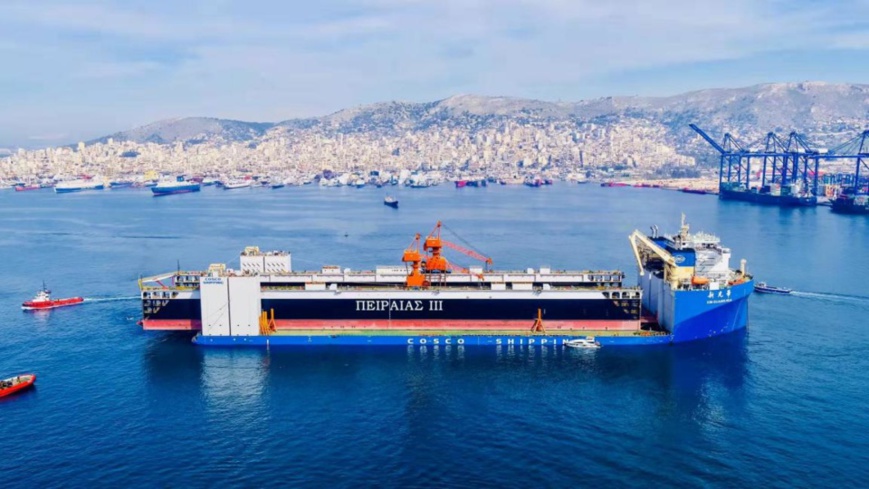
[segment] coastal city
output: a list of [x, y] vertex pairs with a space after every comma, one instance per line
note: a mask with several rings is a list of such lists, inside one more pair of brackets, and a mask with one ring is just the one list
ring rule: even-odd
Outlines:
[[[706, 91], [700, 96], [689, 94], [669, 98], [665, 108], [649, 109], [648, 101], [607, 98], [568, 104], [496, 97], [456, 96], [430, 103], [387, 102], [343, 110], [323, 117], [263, 123], [196, 117], [164, 120], [104, 137], [62, 146], [7, 150], [0, 154], [0, 188], [26, 190], [60, 186], [59, 191], [153, 186], [162, 181], [190, 180], [199, 183], [230, 183], [229, 187], [315, 185], [327, 187], [397, 185], [420, 188], [453, 182], [460, 187], [467, 183], [540, 186], [559, 181], [670, 188], [705, 193], [719, 193], [721, 183], [731, 179], [730, 171], [722, 176], [716, 148], [689, 127], [694, 120], [706, 120], [713, 135], [725, 131], [734, 150], [761, 154], [771, 135], [727, 109], [711, 105], [727, 95], [757, 106], [758, 118], [762, 114], [760, 104], [794, 105], [805, 92], [837, 108], [862, 87], [814, 83], [810, 84], [768, 84], [734, 90]], [[835, 115], [844, 111], [814, 111], [810, 120], [769, 120], [770, 126], [780, 132], [775, 141], [793, 140], [784, 127], [801, 127], [810, 144], [799, 151], [824, 151], [859, 133], [860, 118]], [[832, 158], [817, 169], [821, 187], [799, 190], [817, 192], [820, 198], [835, 198], [843, 180], [826, 176], [854, 172], [853, 161]], [[745, 187], [764, 187], [767, 181], [776, 182], [773, 169], [756, 155], [747, 180], [739, 169], [735, 177]], [[779, 154], [798, 154], [779, 145]], [[801, 177], [804, 188], [808, 182], [807, 168]]]
[[539, 186], [555, 180], [577, 181], [625, 179], [668, 180], [674, 177], [690, 177], [686, 185], [713, 190], [716, 182], [710, 171], [700, 172], [694, 157], [678, 154], [673, 144], [667, 144], [663, 128], [647, 121], [642, 124], [635, 122], [630, 125], [600, 126], [590, 123], [578, 128], [552, 124], [534, 126], [509, 122], [497, 129], [488, 128], [471, 133], [459, 128], [441, 127], [385, 137], [377, 132], [342, 133], [333, 131], [299, 131], [285, 127], [274, 128], [256, 142], [229, 140], [221, 136], [193, 138], [168, 144], [113, 139], [62, 147], [17, 151], [0, 161], [0, 186], [29, 188], [46, 187], [83, 178], [94, 179], [105, 187], [146, 186], [164, 178], [174, 179], [178, 175], [209, 181], [249, 181], [262, 185], [299, 185], [315, 183], [324, 186], [406, 185], [418, 188], [462, 180], [494, 183]]

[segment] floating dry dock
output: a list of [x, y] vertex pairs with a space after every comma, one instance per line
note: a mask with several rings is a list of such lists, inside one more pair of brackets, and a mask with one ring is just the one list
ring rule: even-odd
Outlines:
[[[197, 332], [193, 342], [203, 345], [521, 345], [558, 346], [571, 339], [593, 337], [602, 345], [649, 345], [698, 340], [742, 329], [748, 322], [748, 298], [754, 286], [743, 265], [736, 270], [729, 268], [730, 250], [721, 246], [718, 237], [703, 233], [691, 234], [684, 221], [679, 233], [671, 236], [635, 232], [629, 237], [640, 270], [638, 286], [625, 286], [623, 271], [569, 271], [544, 268], [509, 271], [490, 270], [492, 260], [441, 238], [441, 223], [424, 239], [419, 234], [401, 256], [404, 266], [387, 266], [361, 272], [329, 265], [317, 271], [293, 271], [290, 252], [263, 252], [253, 246], [243, 250], [237, 271], [218, 263], [201, 272], [175, 272], [140, 280], [143, 312], [142, 327], [147, 330], [188, 330]], [[442, 253], [448, 247], [482, 260], [484, 266], [461, 268], [448, 261]]]

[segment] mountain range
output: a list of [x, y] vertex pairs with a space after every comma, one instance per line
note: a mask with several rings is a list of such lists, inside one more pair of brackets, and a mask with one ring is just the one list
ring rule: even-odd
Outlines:
[[249, 122], [203, 117], [193, 117], [165, 120], [107, 136], [91, 142], [107, 140], [145, 142], [164, 144], [182, 143], [257, 141], [276, 131], [303, 134], [311, 130], [328, 135], [361, 133], [394, 137], [427, 130], [433, 127], [450, 128], [470, 133], [499, 126], [508, 121], [539, 126], [550, 124], [605, 127], [627, 121], [645, 121], [664, 128], [666, 142], [684, 154], [708, 154], [711, 150], [687, 125], [694, 122], [719, 141], [724, 132], [730, 132], [745, 142], [758, 140], [771, 130], [785, 136], [792, 131], [803, 133], [816, 145], [826, 147], [841, 142], [869, 127], [869, 85], [804, 82], [764, 84], [741, 88], [700, 90], [667, 97], [607, 97], [576, 102], [551, 102], [518, 98], [460, 95], [429, 103], [387, 102], [347, 109], [321, 117], [270, 122]]

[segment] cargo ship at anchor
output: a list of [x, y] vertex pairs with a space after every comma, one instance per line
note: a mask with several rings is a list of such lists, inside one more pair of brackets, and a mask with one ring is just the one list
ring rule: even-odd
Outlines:
[[[225, 264], [212, 264], [205, 272], [178, 271], [139, 280], [144, 315], [141, 324], [144, 330], [187, 330], [196, 332], [192, 342], [201, 345], [521, 345], [560, 346], [572, 340], [591, 338], [602, 346], [667, 344], [703, 339], [743, 329], [748, 323], [748, 298], [755, 287], [743, 261], [740, 270], [729, 269], [730, 250], [721, 246], [718, 237], [702, 233], [691, 234], [684, 220], [679, 233], [673, 236], [645, 235], [636, 231], [629, 237], [639, 269], [639, 285], [625, 286], [623, 271], [563, 271], [544, 267], [519, 271], [490, 271], [492, 259], [441, 238], [441, 222], [425, 239], [418, 235], [402, 255], [403, 266], [378, 267], [371, 271], [354, 271], [330, 265], [316, 271], [293, 271], [290, 252], [262, 252], [256, 247], [247, 247], [240, 255], [240, 269], [231, 271]], [[462, 268], [446, 260], [442, 252], [445, 246], [481, 260], [485, 266]]]

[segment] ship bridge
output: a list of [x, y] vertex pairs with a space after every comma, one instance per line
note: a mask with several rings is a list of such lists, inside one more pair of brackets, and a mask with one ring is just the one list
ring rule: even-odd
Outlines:
[[700, 232], [691, 234], [683, 213], [680, 233], [670, 236], [660, 236], [653, 230], [653, 234], [648, 236], [635, 230], [629, 237], [639, 269], [639, 274], [660, 271], [664, 280], [670, 284], [672, 289], [707, 289], [715, 290], [725, 287], [739, 275], [744, 275], [744, 261], [740, 272], [735, 272], [730, 269], [731, 250], [720, 245], [720, 238], [714, 235]]

